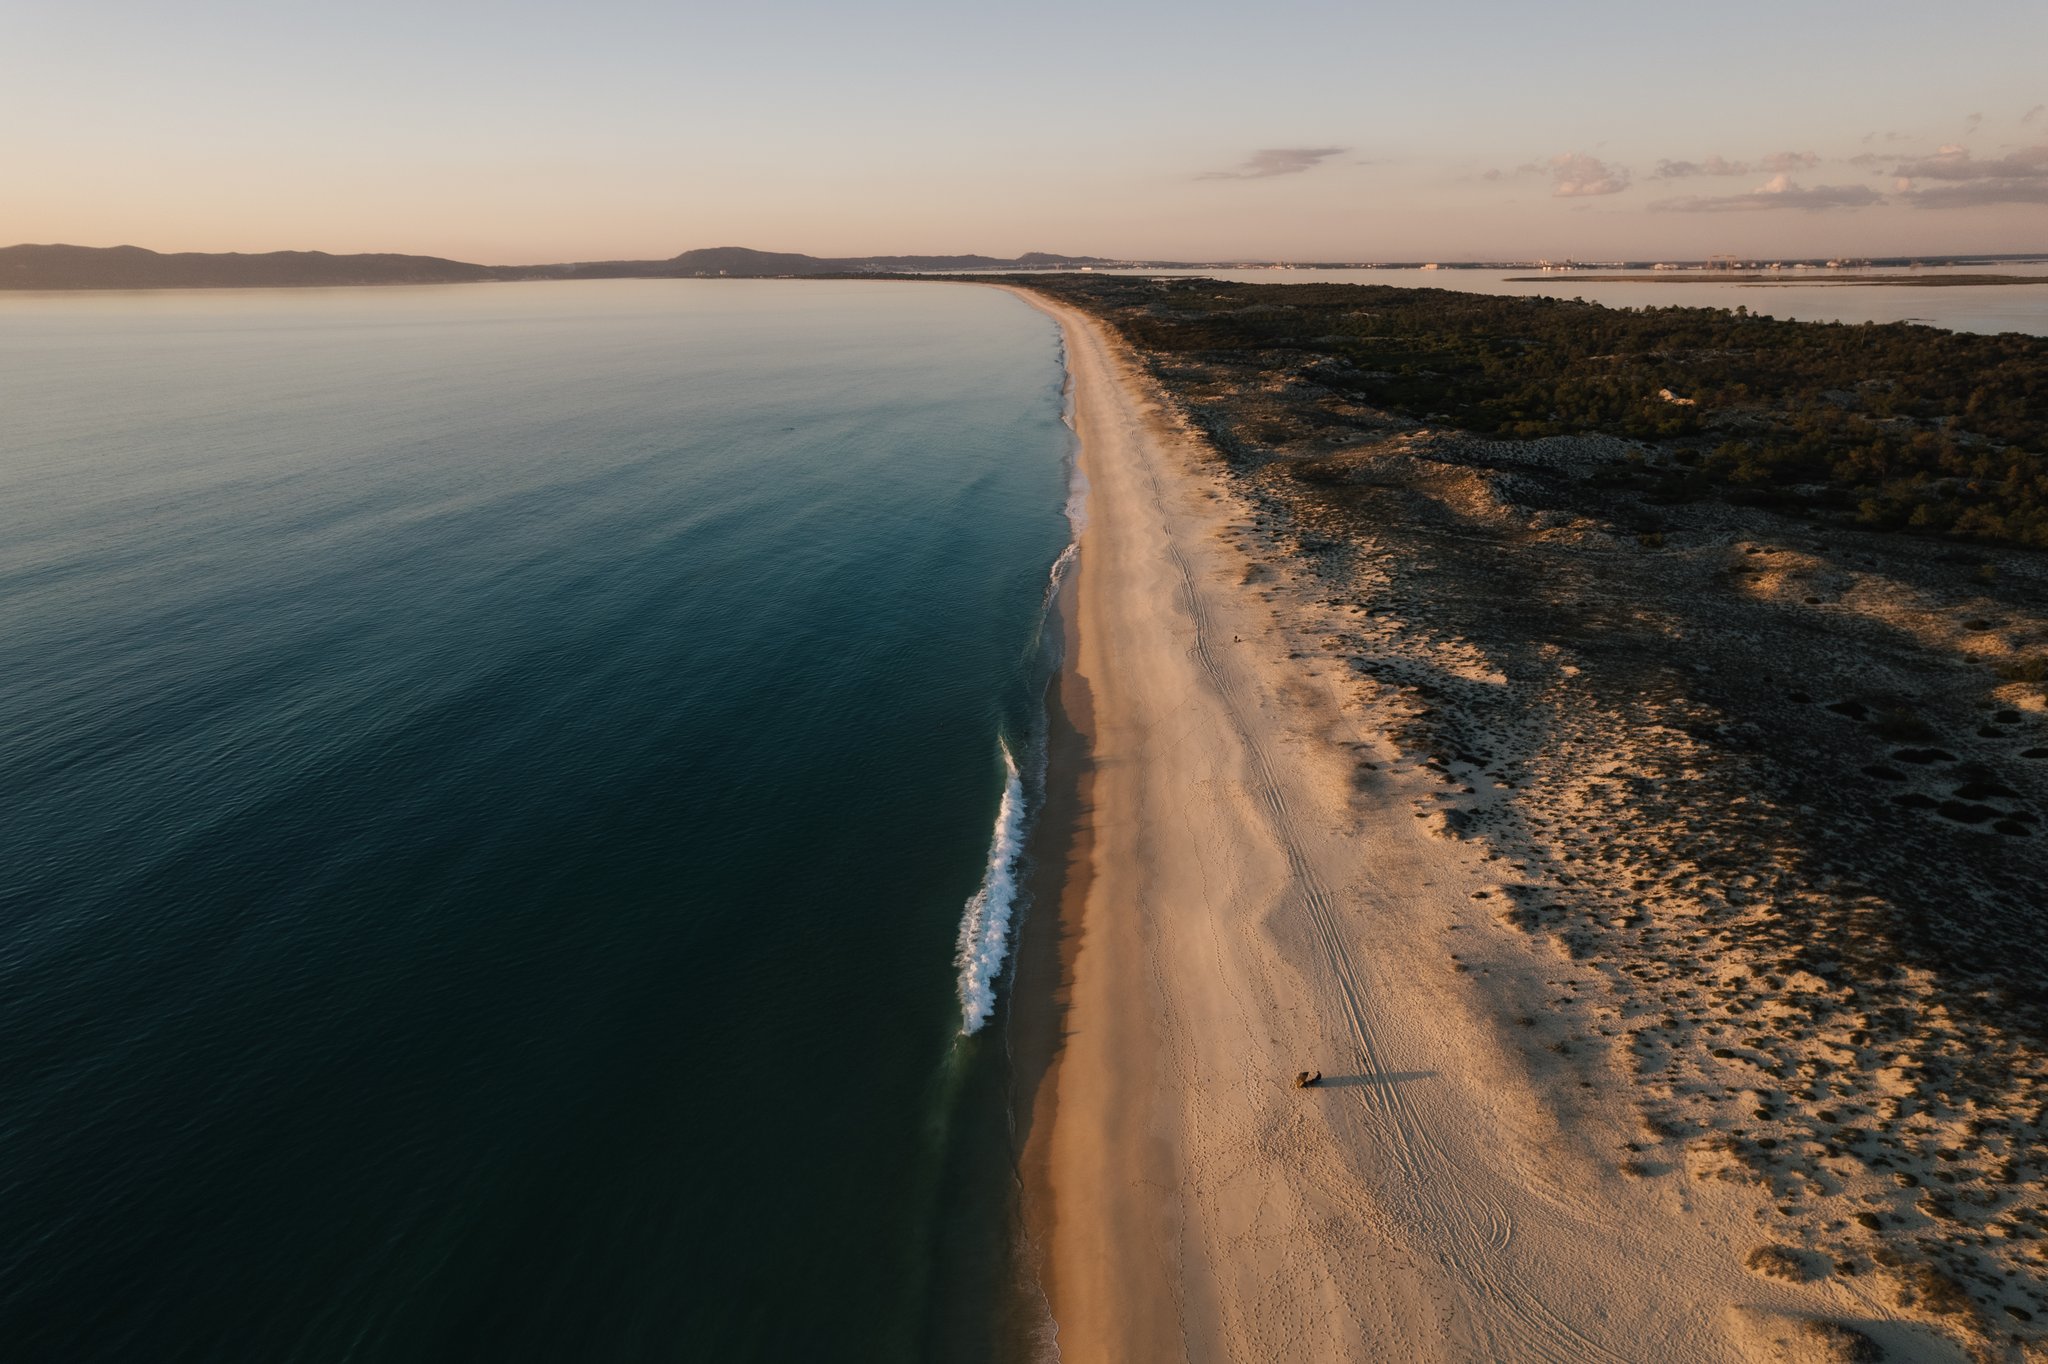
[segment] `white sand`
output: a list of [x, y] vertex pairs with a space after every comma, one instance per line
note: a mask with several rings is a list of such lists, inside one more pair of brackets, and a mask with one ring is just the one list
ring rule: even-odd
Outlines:
[[[1641, 1134], [1624, 1073], [1601, 1053], [1557, 1055], [1546, 1049], [1542, 999], [1575, 981], [1581, 997], [1602, 987], [1590, 974], [1501, 923], [1498, 864], [1412, 812], [1442, 786], [1383, 739], [1337, 669], [1289, 635], [1294, 587], [1238, 548], [1245, 515], [1198, 440], [1165, 424], [1147, 380], [1092, 318], [1020, 291], [1064, 327], [1091, 503], [1080, 554], [1078, 642], [1067, 679], [1093, 750], [1080, 903], [1064, 907], [1070, 950], [1060, 1051], [1032, 1125], [1026, 1197], [1065, 1364], [1136, 1360], [1689, 1361], [1779, 1358], [1751, 1309], [1852, 1322], [1905, 1359], [1961, 1358], [1924, 1327], [1897, 1318], [1870, 1277], [1789, 1285], [1743, 1268], [1767, 1214], [1762, 1190], [1676, 1171], [1652, 1180], [1622, 1174], [1623, 1143]], [[1294, 1089], [1299, 1069], [1321, 1070], [1322, 1087]]]

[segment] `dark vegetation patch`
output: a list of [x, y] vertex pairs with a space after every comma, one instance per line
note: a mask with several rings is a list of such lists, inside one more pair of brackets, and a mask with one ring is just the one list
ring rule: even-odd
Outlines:
[[1582, 301], [1365, 285], [1279, 285], [1068, 275], [1015, 281], [1110, 316], [1135, 344], [1168, 360], [1247, 360], [1397, 416], [1506, 439], [1598, 433], [1668, 448], [1675, 461], [1610, 472], [1659, 502], [1681, 503], [1712, 495], [1742, 504], [1837, 516], [1856, 525], [2048, 548], [2048, 337], [1952, 333], [1913, 324], [1798, 324], [1711, 307], [1615, 308]]

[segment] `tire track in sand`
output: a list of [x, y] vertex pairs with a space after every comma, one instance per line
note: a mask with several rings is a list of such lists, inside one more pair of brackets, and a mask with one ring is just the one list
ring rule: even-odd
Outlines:
[[[1478, 1185], [1472, 1176], [1492, 1173], [1454, 1160], [1398, 1084], [1364, 1084], [1349, 1098], [1367, 1109], [1371, 1126], [1386, 1135], [1385, 1150], [1400, 1174], [1390, 1200], [1402, 1206], [1408, 1228], [1434, 1234], [1436, 1257], [1452, 1278], [1466, 1281], [1468, 1295], [1498, 1309], [1504, 1319], [1495, 1324], [1475, 1315], [1472, 1324], [1485, 1335], [1494, 1358], [1519, 1357], [1573, 1364], [1595, 1361], [1628, 1362], [1558, 1316], [1518, 1280], [1500, 1258], [1513, 1240], [1515, 1224], [1507, 1205]], [[1136, 438], [1129, 444], [1145, 452], [1145, 473], [1193, 632], [1190, 652], [1223, 709], [1246, 760], [1250, 791], [1290, 877], [1279, 904], [1299, 909], [1312, 930], [1343, 1008], [1344, 1020], [1368, 1076], [1394, 1073], [1375, 1028], [1366, 990], [1338, 920], [1335, 896], [1291, 832], [1295, 818], [1235, 685], [1212, 651], [1210, 614], [1178, 537], [1158, 467], [1162, 454], [1136, 413], [1125, 413]], [[1097, 363], [1113, 370], [1115, 363], [1091, 326], [1090, 339]]]

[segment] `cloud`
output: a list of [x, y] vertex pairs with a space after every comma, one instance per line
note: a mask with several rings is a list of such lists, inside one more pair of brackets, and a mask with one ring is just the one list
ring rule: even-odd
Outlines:
[[1553, 157], [1547, 165], [1554, 180], [1553, 197], [1594, 197], [1619, 193], [1628, 188], [1631, 177], [1627, 169], [1610, 165], [1592, 156], [1574, 151]]
[[1979, 161], [1968, 150], [1956, 144], [1945, 145], [1933, 155], [1900, 164], [1893, 172], [1896, 176], [1947, 181], [1965, 181], [2003, 179], [2048, 179], [2048, 142], [1996, 158]]
[[1763, 169], [1779, 173], [1812, 168], [1818, 165], [1820, 160], [1817, 154], [1810, 152], [1780, 151], [1764, 158], [1762, 164]]
[[1966, 117], [1964, 130], [1966, 136], [1975, 132], [1982, 123], [1984, 118], [1983, 113], [1972, 113]]
[[[1930, 209], [1979, 207], [2008, 204], [2048, 204], [2048, 142], [1993, 158], [1978, 160], [1967, 149], [1955, 144], [1945, 145], [1934, 154], [1897, 165], [1894, 172], [1900, 179], [1903, 200], [1916, 207]], [[1930, 188], [1910, 188], [1911, 183], [1932, 180], [1940, 183]]]
[[1793, 182], [1788, 174], [1780, 173], [1747, 194], [1720, 196], [1689, 196], [1653, 202], [1649, 206], [1652, 210], [1680, 212], [1717, 212], [1792, 209], [1815, 211], [1868, 206], [1882, 201], [1881, 194], [1865, 186], [1828, 186], [1802, 187]]
[[2048, 104], [2037, 104], [2021, 116], [2020, 123], [2025, 124], [2031, 124], [2035, 122], [2048, 112]]
[[1731, 176], [1752, 174], [1755, 168], [1748, 162], [1729, 161], [1718, 155], [1711, 155], [1703, 162], [1660, 160], [1652, 178], [1665, 179], [1687, 178], [1699, 176]]
[[1349, 148], [1333, 146], [1327, 147], [1277, 148], [1262, 149], [1254, 152], [1235, 168], [1206, 172], [1196, 178], [1202, 179], [1261, 179], [1302, 173], [1313, 169], [1327, 158], [1344, 153]]
[[1660, 160], [1652, 177], [1658, 179], [1674, 179], [1704, 176], [1747, 176], [1761, 171], [1786, 172], [1811, 168], [1819, 164], [1820, 158], [1812, 152], [1783, 151], [1772, 154], [1757, 162], [1729, 160], [1719, 155], [1712, 155], [1701, 162]]
[[1944, 185], [1929, 189], [1911, 191], [1901, 196], [1916, 208], [1935, 209], [1982, 207], [2009, 204], [2048, 204], [2048, 180], [1996, 180]]

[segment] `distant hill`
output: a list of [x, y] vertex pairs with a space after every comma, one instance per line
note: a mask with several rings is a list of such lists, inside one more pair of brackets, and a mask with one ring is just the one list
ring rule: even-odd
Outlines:
[[971, 254], [935, 256], [878, 256], [823, 258], [803, 254], [763, 252], [739, 246], [693, 249], [666, 260], [587, 262], [570, 267], [569, 274], [582, 277], [692, 277], [696, 276], [767, 277], [876, 272], [1043, 269], [1099, 264], [1102, 258], [1065, 256], [1035, 252], [1010, 259]]
[[160, 253], [133, 246], [98, 248], [64, 245], [19, 245], [0, 249], [0, 289], [77, 289], [265, 287], [434, 283], [529, 277], [544, 272], [544, 268], [483, 266], [435, 257], [383, 253], [338, 255], [321, 252], [284, 251], [258, 254], [226, 253]]
[[321, 252], [285, 251], [266, 253], [160, 253], [133, 246], [95, 247], [31, 244], [0, 248], [0, 290], [29, 290], [285, 287], [437, 283], [553, 278], [772, 277], [871, 272], [1047, 269], [1098, 263], [1098, 258], [1032, 253], [1009, 260], [978, 255], [830, 258], [729, 247], [695, 249], [664, 260], [591, 262], [558, 265], [486, 266], [435, 257], [384, 253], [337, 255]]

